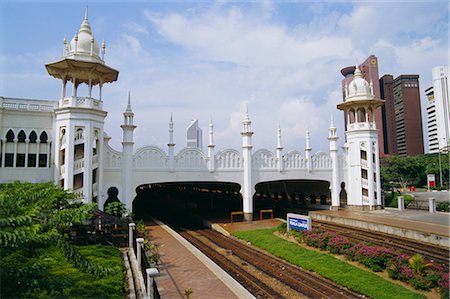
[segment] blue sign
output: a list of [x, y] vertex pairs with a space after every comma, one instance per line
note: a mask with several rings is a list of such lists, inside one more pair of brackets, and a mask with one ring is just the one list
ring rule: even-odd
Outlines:
[[311, 228], [311, 220], [309, 216], [300, 215], [296, 214], [288, 213], [287, 216], [287, 226], [288, 232], [290, 229], [305, 230], [310, 230]]

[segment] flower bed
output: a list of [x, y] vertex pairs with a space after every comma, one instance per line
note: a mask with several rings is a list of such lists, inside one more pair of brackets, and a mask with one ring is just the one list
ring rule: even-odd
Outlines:
[[295, 233], [298, 241], [310, 246], [336, 254], [344, 255], [348, 260], [357, 261], [374, 272], [378, 272], [386, 270], [390, 278], [406, 282], [412, 285], [415, 289], [427, 291], [433, 288], [439, 288], [442, 298], [449, 298], [449, 271], [442, 266], [429, 261], [424, 260], [422, 256], [417, 254], [413, 256], [409, 256], [401, 252], [389, 248], [351, 241], [347, 238], [336, 233], [313, 229], [314, 230]]

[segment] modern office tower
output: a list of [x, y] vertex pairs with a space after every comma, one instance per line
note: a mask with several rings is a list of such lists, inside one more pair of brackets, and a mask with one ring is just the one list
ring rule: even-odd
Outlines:
[[[427, 94], [429, 101], [427, 108], [428, 118], [429, 142], [430, 148], [430, 153], [437, 153], [441, 149], [448, 147], [450, 140], [450, 117], [449, 113], [450, 109], [450, 97], [448, 76], [449, 66], [439, 66], [432, 69], [432, 74], [433, 86], [427, 89]], [[430, 132], [430, 125], [434, 125], [431, 128]]]
[[425, 92], [428, 100], [427, 106], [426, 111], [427, 109], [427, 119], [428, 137], [429, 149], [429, 153], [437, 153], [439, 150], [438, 134], [437, 133], [438, 129], [437, 128], [436, 109], [434, 93], [434, 87], [430, 86]]
[[380, 78], [379, 82], [380, 86], [381, 99], [385, 100], [385, 105], [381, 107], [383, 123], [382, 121], [382, 128], [378, 128], [383, 130], [384, 144], [384, 153], [391, 155], [397, 152], [397, 139], [396, 135], [395, 114], [394, 96], [393, 89], [393, 83], [394, 79], [392, 75], [387, 74]]
[[193, 119], [187, 129], [187, 146], [190, 147], [196, 147], [201, 149], [202, 147], [202, 132], [201, 128], [199, 128], [198, 124], [198, 120], [194, 119]]
[[397, 152], [392, 153], [402, 156], [412, 156], [424, 153], [423, 136], [421, 111], [419, 85], [419, 75], [401, 75], [394, 79], [393, 84], [395, 115], [395, 126], [397, 145]]
[[[381, 99], [379, 78], [378, 67], [378, 61], [376, 55], [370, 55], [363, 63], [358, 66], [361, 71], [364, 79], [371, 84], [375, 98], [377, 99]], [[378, 140], [379, 152], [381, 157], [385, 156], [388, 153], [385, 151], [383, 123], [382, 110], [381, 108], [375, 111], [375, 122], [378, 129]], [[344, 77], [345, 77], [342, 81], [342, 88], [343, 98], [345, 101], [345, 89], [350, 83], [354, 77], [355, 66], [351, 66], [342, 69], [341, 72]]]

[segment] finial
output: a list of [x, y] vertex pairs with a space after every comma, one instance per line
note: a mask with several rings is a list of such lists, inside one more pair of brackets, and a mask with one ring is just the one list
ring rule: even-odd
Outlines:
[[85, 15], [84, 19], [87, 20], [88, 20], [88, 5], [86, 5], [85, 14]]
[[335, 127], [333, 115], [331, 114], [330, 124], [330, 128], [334, 128]]
[[128, 91], [128, 101], [127, 105], [126, 112], [132, 112], [131, 103], [131, 93], [132, 92]]
[[172, 124], [173, 126], [173, 117], [172, 112], [170, 116], [169, 124]]

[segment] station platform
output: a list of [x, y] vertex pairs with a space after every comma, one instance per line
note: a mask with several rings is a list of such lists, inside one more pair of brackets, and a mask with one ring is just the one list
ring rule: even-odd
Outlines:
[[329, 210], [317, 211], [313, 211], [309, 213], [313, 221], [316, 220], [324, 221], [366, 229], [395, 235], [427, 243], [448, 247], [450, 247], [449, 241], [450, 229], [449, 225], [450, 217], [450, 213], [429, 213], [428, 211], [416, 210], [401, 210], [390, 208], [386, 208], [381, 210], [367, 211]]
[[192, 289], [192, 293], [191, 298], [201, 299], [218, 298], [228, 299], [229, 298], [254, 298], [254, 296], [245, 289], [224, 271], [197, 249], [171, 229], [165, 225], [155, 220], [156, 221], [146, 221], [145, 226], [151, 237], [151, 239], [158, 247], [161, 262], [160, 273], [156, 280], [156, 282], [161, 298], [186, 298], [185, 290]]

